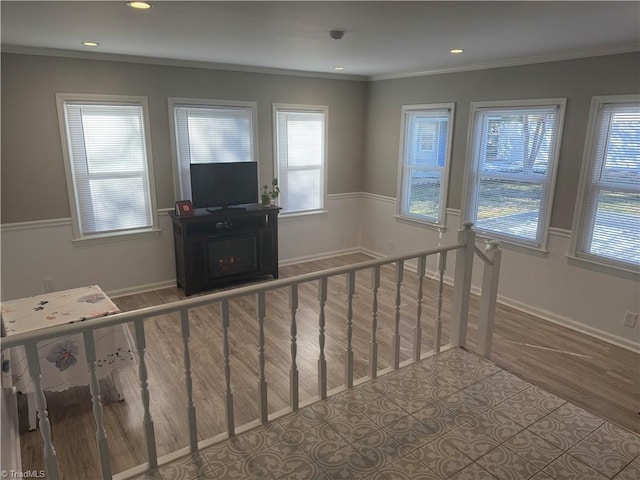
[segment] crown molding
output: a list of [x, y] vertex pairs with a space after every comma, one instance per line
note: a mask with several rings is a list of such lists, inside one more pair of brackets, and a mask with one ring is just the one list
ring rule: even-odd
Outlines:
[[207, 69], [277, 75], [352, 81], [379, 81], [471, 71], [558, 61], [636, 52], [640, 52], [637, 44], [630, 43], [612, 47], [572, 51], [531, 57], [517, 58], [452, 67], [421, 70], [421, 71], [368, 76], [364, 75], [338, 74], [330, 73], [233, 64], [165, 58], [81, 51], [12, 45], [2, 45], [0, 52], [10, 54], [35, 55], [119, 62]]
[[630, 43], [612, 47], [572, 51], [536, 56], [493, 61], [455, 67], [421, 70], [423, 71], [381, 75], [375, 75], [367, 77], [369, 81], [376, 81], [398, 79], [442, 74], [507, 67], [567, 60], [627, 53], [640, 52], [639, 46], [635, 43]]
[[11, 45], [2, 45], [1, 53], [41, 56], [47, 56], [79, 59], [108, 61], [167, 66], [218, 70], [288, 76], [354, 81], [369, 81], [369, 76], [307, 71], [266, 67], [187, 60], [118, 54], [80, 51]]

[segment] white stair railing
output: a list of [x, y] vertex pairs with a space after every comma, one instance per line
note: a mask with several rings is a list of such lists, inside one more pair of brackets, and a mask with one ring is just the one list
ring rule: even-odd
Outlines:
[[[236, 434], [229, 334], [231, 319], [229, 303], [233, 299], [254, 295], [258, 333], [258, 375], [259, 423], [263, 423], [300, 408], [297, 356], [297, 318], [299, 285], [318, 281], [318, 364], [317, 395], [304, 404], [328, 397], [327, 360], [325, 355], [328, 279], [346, 275], [346, 339], [344, 365], [344, 385], [337, 390], [344, 390], [366, 379], [354, 380], [353, 323], [353, 302], [356, 289], [356, 272], [370, 270], [372, 299], [368, 379], [455, 346], [465, 346], [474, 249], [485, 262], [478, 345], [480, 352], [488, 357], [490, 351], [501, 254], [497, 242], [492, 242], [484, 253], [475, 248], [475, 234], [470, 223], [465, 223], [456, 244], [344, 266], [285, 279], [280, 279], [110, 316], [86, 322], [63, 325], [2, 338], [1, 349], [26, 346], [30, 373], [34, 380], [40, 430], [44, 445], [43, 449], [48, 478], [58, 478], [57, 456], [52, 441], [45, 396], [41, 386], [39, 361], [36, 345], [39, 341], [83, 332], [91, 381], [90, 385], [102, 478], [113, 478], [109, 457], [108, 443], [103, 420], [103, 408], [95, 368], [95, 349], [92, 332], [101, 328], [133, 322], [138, 357], [140, 394], [144, 412], [142, 422], [147, 448], [147, 464], [116, 475], [123, 479], [161, 465], [181, 451], [158, 458], [155, 430], [150, 408], [151, 394], [149, 387], [146, 353], [145, 321], [153, 317], [179, 312], [180, 316], [185, 379], [187, 424], [189, 432], [189, 446], [183, 454], [193, 453], [212, 443], [212, 439], [199, 442], [192, 382], [192, 360], [189, 347], [190, 327], [189, 310], [216, 303], [220, 305], [223, 360], [221, 367], [224, 374], [224, 400], [227, 438]], [[289, 408], [270, 415], [268, 411], [265, 340], [266, 292], [284, 288], [288, 296], [290, 319], [290, 350], [291, 354]], [[381, 267], [395, 264], [395, 295], [393, 323], [391, 367], [380, 372], [378, 366], [378, 294], [381, 284]], [[409, 360], [400, 363], [400, 327], [402, 284], [406, 262], [417, 260], [418, 289], [416, 295], [416, 318], [413, 330], [413, 351]], [[421, 350], [423, 335], [422, 320], [424, 303], [423, 290], [427, 259], [431, 254], [438, 257], [436, 314], [434, 320], [433, 350], [424, 354]], [[453, 307], [449, 346], [442, 347], [442, 311], [447, 253], [456, 250]]]

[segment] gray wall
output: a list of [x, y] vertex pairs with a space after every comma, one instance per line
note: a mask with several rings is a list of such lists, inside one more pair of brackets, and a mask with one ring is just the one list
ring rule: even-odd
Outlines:
[[367, 84], [359, 81], [318, 79], [292, 76], [250, 73], [29, 55], [2, 54], [1, 221], [7, 223], [70, 217], [70, 213], [63, 162], [55, 98], [55, 93], [77, 93], [139, 95], [148, 97], [158, 208], [166, 208], [174, 206], [174, 195], [167, 97], [178, 97], [254, 101], [258, 103], [258, 131], [261, 183], [269, 182], [273, 175], [272, 103], [326, 104], [329, 108], [328, 137], [328, 193], [356, 192], [361, 190]]
[[363, 174], [362, 186], [364, 191], [395, 198], [399, 150], [401, 106], [407, 104], [456, 102], [453, 137], [451, 173], [447, 207], [457, 209], [461, 208], [470, 102], [475, 101], [564, 97], [568, 98], [551, 222], [551, 226], [567, 229], [571, 227], [581, 165], [591, 97], [598, 95], [640, 93], [640, 53], [625, 54], [503, 68], [371, 82], [369, 87], [365, 170]]
[[456, 102], [448, 208], [460, 209], [467, 138], [469, 105], [471, 101], [563, 97], [568, 98], [551, 226], [567, 229], [571, 226], [591, 97], [597, 95], [636, 93], [640, 91], [640, 54], [633, 53], [540, 64], [372, 82], [343, 81], [289, 76], [40, 56], [2, 54], [1, 222], [6, 223], [70, 217], [54, 93], [92, 93], [148, 96], [149, 102], [156, 188], [159, 208], [173, 207], [174, 199], [167, 97], [183, 97], [256, 101], [258, 105], [258, 131], [261, 184], [273, 176], [272, 102], [329, 105], [328, 193], [366, 192], [395, 197], [400, 133], [400, 113], [402, 104]]

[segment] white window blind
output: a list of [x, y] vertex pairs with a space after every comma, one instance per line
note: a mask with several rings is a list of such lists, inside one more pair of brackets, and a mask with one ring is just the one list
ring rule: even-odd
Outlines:
[[404, 134], [401, 159], [400, 208], [400, 215], [438, 225], [444, 224], [444, 212], [446, 197], [446, 190], [450, 160], [450, 144], [453, 109], [453, 103], [446, 106], [403, 106]]
[[279, 203], [285, 213], [301, 212], [319, 210], [324, 207], [325, 178], [325, 166], [326, 110], [315, 111], [276, 107], [276, 152], [279, 184], [281, 191]]
[[78, 239], [93, 235], [133, 230], [149, 229], [154, 226], [155, 214], [150, 183], [150, 160], [146, 145], [143, 105], [77, 102], [66, 100], [63, 105], [68, 152], [68, 168], [71, 173], [75, 203], [74, 214]]
[[174, 104], [173, 109], [175, 126], [176, 154], [180, 199], [191, 199], [190, 163], [212, 163], [256, 161], [254, 141], [254, 107], [250, 106], [216, 105], [196, 105]]
[[467, 200], [468, 217], [479, 231], [498, 238], [536, 248], [542, 247], [547, 233], [552, 192], [551, 187], [556, 168], [559, 145], [560, 126], [563, 115], [564, 102], [554, 104], [517, 106], [483, 107], [474, 109], [473, 118], [472, 156], [469, 169]]
[[637, 272], [640, 261], [640, 103], [633, 102], [623, 103], [607, 103], [596, 101], [591, 119], [595, 124], [590, 126], [585, 163], [586, 173], [582, 188], [581, 214], [577, 226], [578, 235], [576, 249], [577, 256], [589, 257], [633, 267]]

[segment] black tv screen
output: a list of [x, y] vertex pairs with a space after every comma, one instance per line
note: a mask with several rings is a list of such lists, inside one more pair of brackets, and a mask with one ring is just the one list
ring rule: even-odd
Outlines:
[[193, 208], [202, 208], [227, 207], [236, 205], [258, 203], [258, 183], [257, 162], [234, 162], [232, 163], [212, 163], [190, 164], [191, 187], [192, 193]]

